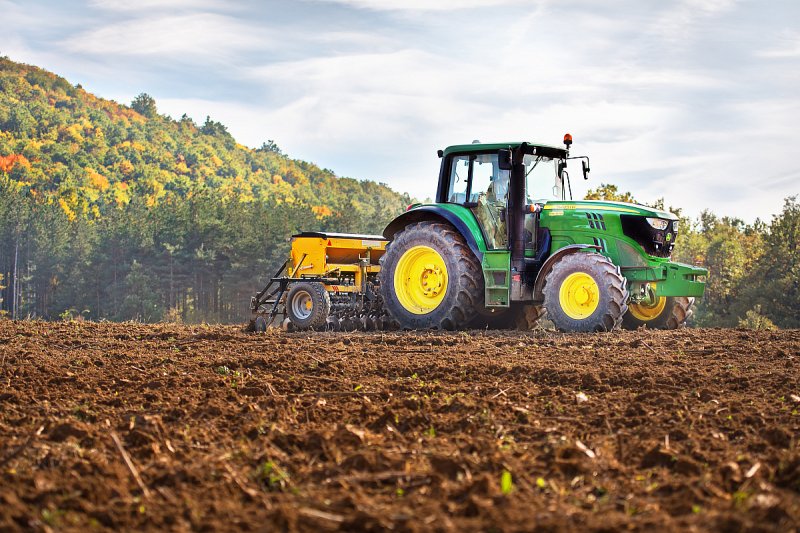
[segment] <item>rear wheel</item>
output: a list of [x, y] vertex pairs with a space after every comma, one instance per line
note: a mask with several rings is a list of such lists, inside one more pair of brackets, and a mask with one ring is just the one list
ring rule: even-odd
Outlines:
[[693, 313], [692, 307], [695, 299], [691, 297], [658, 297], [649, 302], [630, 304], [628, 310], [623, 319], [622, 325], [626, 329], [636, 329], [642, 326], [652, 329], [676, 329], [684, 326]]
[[480, 264], [461, 235], [450, 225], [438, 222], [426, 221], [410, 225], [396, 234], [381, 260], [381, 278], [380, 289], [386, 311], [404, 329], [459, 329], [468, 327], [476, 314], [478, 306], [483, 306], [484, 285]]
[[286, 312], [291, 323], [299, 329], [313, 328], [320, 329], [325, 326], [331, 307], [330, 297], [322, 284], [317, 282], [300, 282], [293, 285], [287, 296], [286, 303]]
[[559, 260], [545, 278], [544, 293], [544, 304], [549, 318], [557, 328], [563, 331], [589, 332], [594, 331], [610, 331], [619, 326], [623, 316], [627, 310], [626, 302], [628, 297], [625, 278], [621, 274], [619, 268], [606, 257], [597, 253], [578, 252], [565, 256]]

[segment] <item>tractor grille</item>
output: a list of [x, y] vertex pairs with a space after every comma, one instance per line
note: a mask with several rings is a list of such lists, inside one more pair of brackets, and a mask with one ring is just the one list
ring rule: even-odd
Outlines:
[[594, 229], [607, 230], [603, 215], [599, 213], [587, 212], [586, 214], [588, 222], [590, 228]]
[[658, 230], [654, 228], [647, 222], [646, 217], [634, 215], [620, 215], [621, 223], [624, 234], [635, 241], [642, 246], [647, 254], [652, 256], [665, 258], [669, 257], [674, 247], [675, 240], [677, 236], [677, 222], [670, 222], [666, 229], [662, 230]]

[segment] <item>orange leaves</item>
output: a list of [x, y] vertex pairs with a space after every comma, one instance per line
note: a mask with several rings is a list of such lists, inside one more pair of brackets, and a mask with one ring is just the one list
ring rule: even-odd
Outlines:
[[0, 156], [0, 172], [8, 173], [18, 164], [25, 167], [30, 168], [30, 163], [27, 158], [20, 154], [11, 154], [7, 156]]
[[95, 189], [102, 191], [104, 191], [108, 189], [110, 185], [109, 180], [104, 176], [100, 174], [93, 169], [86, 166], [86, 171], [90, 186]]
[[332, 215], [332, 211], [326, 206], [312, 206], [311, 209], [314, 214], [317, 220], [322, 220], [328, 216]]

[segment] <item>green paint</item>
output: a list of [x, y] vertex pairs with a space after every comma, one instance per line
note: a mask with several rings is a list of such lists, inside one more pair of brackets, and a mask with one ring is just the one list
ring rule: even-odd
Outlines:
[[509, 293], [510, 291], [510, 282], [509, 278], [510, 268], [510, 251], [487, 251], [483, 257], [482, 266], [485, 282], [485, 307], [509, 307], [510, 301]]
[[506, 495], [510, 494], [513, 490], [513, 485], [512, 474], [508, 470], [504, 470], [501, 476], [501, 480], [500, 485], [502, 494]]
[[[513, 149], [519, 147], [522, 143], [522, 141], [515, 141], [517, 142], [493, 143], [478, 143], [458, 145], [449, 146], [444, 151], [444, 157], [454, 153], [490, 152], [502, 149]], [[558, 147], [536, 143], [530, 143], [529, 141], [528, 145], [533, 146], [547, 148], [551, 150], [557, 150], [565, 154], [566, 153], [563, 147]]]

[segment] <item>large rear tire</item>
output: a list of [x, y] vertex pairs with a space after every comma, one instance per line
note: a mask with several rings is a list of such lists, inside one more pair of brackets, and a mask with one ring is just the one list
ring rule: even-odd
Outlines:
[[451, 330], [467, 328], [476, 315], [478, 306], [483, 306], [484, 286], [482, 271], [478, 260], [468, 246], [464, 238], [450, 225], [431, 221], [423, 221], [408, 226], [397, 234], [381, 258], [380, 288], [385, 310], [398, 324], [401, 329], [442, 329]]
[[577, 252], [565, 256], [556, 263], [546, 277], [543, 291], [544, 295], [544, 306], [550, 319], [559, 330], [566, 331], [583, 332], [610, 331], [619, 326], [627, 309], [628, 292], [626, 286], [626, 280], [622, 275], [619, 268], [603, 255], [590, 252]]
[[629, 304], [628, 312], [624, 315], [622, 324], [623, 328], [632, 330], [644, 326], [650, 329], [677, 329], [686, 325], [686, 321], [694, 314], [692, 309], [695, 299], [691, 297], [660, 297], [651, 304]]
[[330, 297], [322, 284], [318, 282], [298, 282], [293, 285], [287, 296], [285, 305], [287, 315], [291, 323], [299, 329], [324, 329], [331, 307]]

